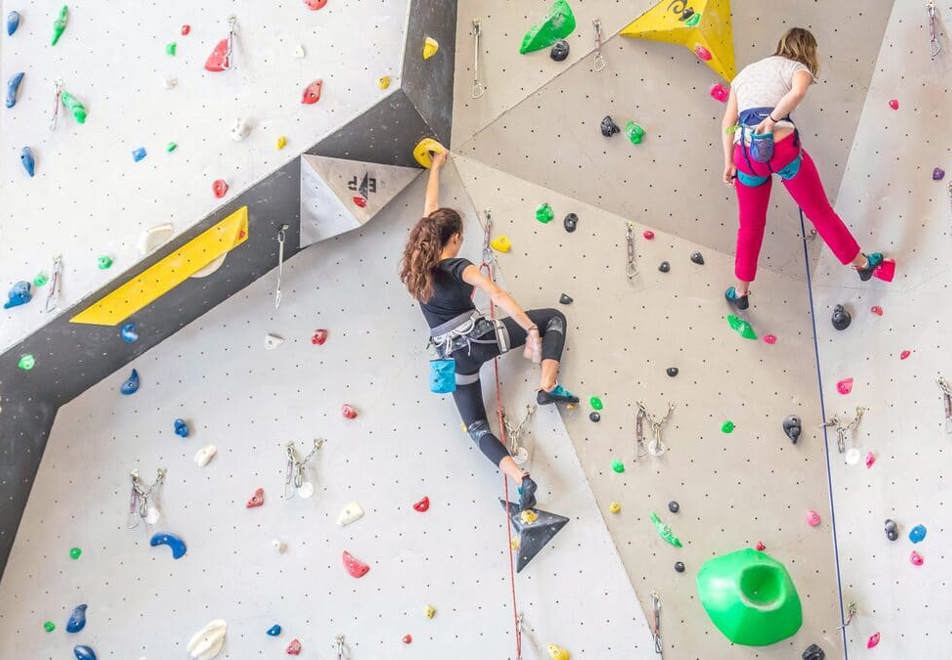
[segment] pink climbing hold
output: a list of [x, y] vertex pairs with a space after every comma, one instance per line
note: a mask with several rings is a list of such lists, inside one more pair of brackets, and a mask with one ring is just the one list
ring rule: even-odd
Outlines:
[[323, 345], [326, 341], [328, 337], [328, 331], [325, 329], [317, 329], [312, 336], [311, 343], [315, 345]]
[[345, 568], [350, 575], [355, 578], [361, 578], [369, 572], [370, 568], [367, 564], [355, 558], [348, 552], [344, 550], [342, 557]]
[[870, 468], [875, 464], [876, 458], [872, 451], [868, 451], [868, 452], [865, 458], [865, 464], [868, 469]]
[[766, 548], [765, 544], [761, 541], [758, 541], [756, 545], [756, 550], [763, 552]]
[[326, 6], [328, 0], [304, 0], [305, 4], [309, 9], [313, 10], [317, 10], [321, 9]]
[[190, 25], [186, 24], [182, 24], [180, 32], [182, 36], [186, 36], [190, 33], [191, 29]]
[[898, 110], [899, 106], [899, 102], [898, 99], [890, 99], [888, 103], [889, 107], [894, 110]]
[[213, 192], [216, 198], [220, 198], [224, 197], [227, 193], [229, 188], [228, 184], [222, 179], [218, 179], [213, 182], [212, 187]]
[[430, 499], [426, 496], [417, 502], [413, 504], [413, 508], [418, 512], [425, 512], [429, 509], [430, 503]]
[[821, 521], [820, 515], [815, 511], [811, 510], [807, 512], [806, 519], [809, 525], [815, 527], [819, 525]]
[[357, 411], [354, 407], [349, 404], [344, 404], [341, 409], [343, 416], [348, 419], [356, 419], [358, 415]]
[[772, 345], [776, 344], [777, 340], [776, 336], [772, 334], [766, 334], [768, 335], [764, 335], [763, 340], [766, 344]]
[[257, 488], [253, 496], [248, 500], [246, 504], [246, 508], [253, 508], [262, 506], [264, 503], [264, 488]]
[[891, 282], [894, 277], [896, 266], [894, 259], [884, 259], [880, 265], [873, 270], [873, 274], [876, 278], [886, 282]]
[[901, 350], [900, 356], [899, 356], [901, 360], [905, 360], [911, 355], [911, 351], [907, 350], [903, 350], [902, 352]]
[[402, 639], [403, 643], [408, 645], [412, 643], [413, 639], [411, 634], [405, 634]]
[[655, 235], [653, 231], [649, 230], [645, 230], [643, 233], [643, 237], [647, 240], [650, 240], [654, 239]]
[[853, 387], [854, 379], [851, 377], [839, 381], [836, 385], [836, 388], [839, 393], [843, 395], [847, 395], [851, 393]]
[[871, 312], [881, 317], [883, 316], [884, 312], [883, 308], [881, 306], [875, 305], [871, 307]]
[[868, 638], [866, 646], [869, 649], [873, 648], [879, 644], [880, 640], [880, 633], [876, 632]]
[[323, 81], [318, 79], [309, 84], [304, 90], [302, 96], [302, 104], [315, 104], [320, 100], [322, 92]]
[[920, 566], [924, 564], [924, 559], [917, 551], [913, 550], [910, 555], [910, 562], [916, 566]]
[[289, 655], [300, 655], [302, 649], [302, 645], [298, 639], [293, 639], [289, 644], [286, 649], [286, 653]]
[[706, 62], [712, 60], [712, 54], [707, 48], [702, 45], [697, 45], [694, 50], [695, 53], [698, 58]]
[[726, 103], [728, 99], [730, 90], [721, 83], [719, 81], [710, 87], [709, 93], [712, 98], [723, 103]]
[[220, 41], [206, 60], [205, 69], [211, 72], [222, 72], [230, 69], [230, 64], [228, 50], [228, 39], [226, 38]]

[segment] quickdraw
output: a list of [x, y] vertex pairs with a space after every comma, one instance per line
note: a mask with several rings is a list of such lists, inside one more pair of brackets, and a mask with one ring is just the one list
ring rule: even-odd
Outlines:
[[847, 615], [845, 619], [843, 624], [837, 628], [841, 630], [845, 628], [850, 625], [853, 619], [857, 613], [857, 605], [854, 601], [850, 601], [847, 606]]
[[479, 45], [481, 33], [481, 28], [479, 19], [474, 19], [472, 24], [474, 37], [474, 77], [471, 96], [474, 100], [483, 96], [485, 92], [485, 86], [479, 81], [479, 58], [480, 50]]
[[942, 50], [942, 45], [938, 38], [936, 25], [937, 23], [936, 9], [934, 0], [930, 0], [927, 6], [927, 10], [929, 18], [930, 46], [930, 53], [933, 60]]
[[277, 279], [274, 300], [274, 307], [277, 311], [282, 300], [282, 292], [281, 287], [283, 271], [284, 253], [286, 238], [286, 234], [289, 227], [286, 224], [281, 226], [277, 234], [277, 239], [279, 247]]
[[627, 251], [626, 274], [629, 280], [633, 280], [638, 274], [636, 258], [634, 231], [634, 223], [628, 222], [626, 226], [626, 239]]
[[167, 472], [166, 468], [158, 468], [156, 478], [151, 485], [147, 485], [141, 478], [137, 469], [130, 471], [131, 483], [131, 490], [128, 525], [128, 529], [135, 529], [141, 520], [145, 521], [147, 525], [151, 525], [158, 521], [159, 517], [158, 500], [158, 491], [164, 482]]
[[[636, 403], [638, 410], [636, 417], [636, 460], [644, 455], [660, 456], [667, 452], [668, 448], [664, 443], [662, 438], [663, 428], [669, 419], [675, 407], [674, 404], [669, 403], [666, 414], [660, 420], [649, 413], [644, 403], [640, 401]], [[651, 432], [651, 439], [646, 442], [644, 425], [646, 421], [650, 424]]]
[[514, 425], [510, 422], [509, 416], [503, 412], [503, 421], [505, 425], [506, 433], [509, 442], [508, 447], [510, 453], [517, 464], [521, 466], [528, 464], [531, 458], [530, 450], [520, 442], [526, 431], [527, 426], [537, 409], [537, 404], [526, 404], [526, 414], [518, 424]]
[[62, 256], [56, 256], [53, 260], [52, 274], [50, 281], [50, 285], [44, 305], [43, 311], [47, 313], [55, 311], [58, 306], [58, 298], [61, 291], [62, 269]]
[[600, 20], [595, 18], [593, 21], [593, 25], [595, 33], [595, 46], [593, 62], [593, 72], [599, 72], [605, 68], [606, 62], [601, 52], [602, 46], [602, 36]]
[[286, 446], [287, 463], [284, 495], [285, 499], [291, 499], [296, 494], [305, 499], [311, 496], [314, 490], [313, 484], [306, 480], [306, 471], [308, 462], [313, 458], [326, 441], [322, 439], [314, 439], [311, 451], [301, 460], [293, 442], [288, 442]]
[[652, 605], [653, 617], [652, 635], [653, 639], [655, 652], [659, 655], [663, 653], [663, 642], [661, 630], [661, 611], [662, 609], [660, 595], [656, 592], [652, 592], [650, 597]]
[[937, 383], [941, 391], [943, 398], [945, 425], [945, 432], [952, 435], [952, 385], [941, 375], [937, 377]]
[[345, 660], [345, 638], [343, 634], [339, 634], [335, 637], [335, 641], [334, 645], [337, 656], [337, 660]]
[[864, 414], [868, 409], [861, 406], [857, 406], [854, 418], [846, 424], [842, 424], [838, 416], [834, 414], [822, 427], [830, 427], [834, 428], [837, 436], [837, 446], [838, 452], [842, 454], [847, 451], [847, 444], [853, 431], [857, 428]]
[[57, 127], [60, 103], [62, 91], [63, 91], [64, 83], [62, 79], [56, 79], [54, 82], [54, 102], [50, 125], [50, 130], [55, 131]]

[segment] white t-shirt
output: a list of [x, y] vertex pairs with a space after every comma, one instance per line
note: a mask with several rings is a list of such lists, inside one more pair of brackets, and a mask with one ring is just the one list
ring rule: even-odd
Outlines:
[[[793, 76], [798, 71], [809, 71], [808, 67], [797, 61], [778, 56], [770, 56], [746, 66], [736, 75], [731, 84], [737, 100], [739, 113], [752, 108], [765, 107], [774, 108], [792, 88]], [[791, 122], [782, 121], [777, 123], [778, 127], [794, 127]]]

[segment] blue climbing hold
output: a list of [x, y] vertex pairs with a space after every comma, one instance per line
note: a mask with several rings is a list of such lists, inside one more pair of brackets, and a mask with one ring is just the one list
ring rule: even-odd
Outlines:
[[67, 622], [66, 627], [67, 632], [72, 633], [78, 633], [86, 626], [86, 614], [87, 604], [80, 604], [75, 607]]
[[139, 389], [140, 383], [140, 379], [136, 369], [133, 369], [129, 377], [121, 386], [120, 390], [123, 395], [130, 395], [134, 393]]
[[918, 543], [922, 541], [926, 537], [927, 531], [926, 527], [924, 525], [918, 524], [911, 529], [909, 533], [909, 538], [912, 543]]
[[179, 418], [174, 421], [174, 430], [177, 435], [183, 438], [189, 437], [189, 429], [188, 425], [184, 420]]
[[26, 281], [19, 281], [12, 286], [8, 293], [8, 301], [2, 306], [7, 309], [28, 303], [32, 299], [31, 284]]
[[31, 149], [29, 146], [24, 146], [21, 151], [21, 162], [24, 168], [30, 177], [35, 176], [35, 158]]
[[162, 545], [166, 545], [170, 548], [174, 559], [178, 559], [186, 554], [187, 548], [183, 540], [175, 534], [167, 533], [155, 533], [150, 540], [150, 546], [155, 547]]
[[134, 162], [138, 162], [142, 160], [146, 157], [147, 153], [145, 147], [138, 147], [132, 151], [132, 155]]
[[5, 103], [7, 108], [11, 108], [14, 107], [17, 101], [18, 89], [25, 75], [24, 72], [17, 72], [8, 79], [6, 100]]
[[16, 11], [10, 11], [7, 17], [7, 25], [6, 23], [7, 34], [11, 36], [15, 33], [19, 26], [20, 22], [20, 14]]
[[129, 323], [123, 324], [120, 329], [120, 336], [123, 341], [130, 344], [135, 342], [138, 340], [139, 336], [136, 329], [136, 324], [130, 321]]
[[269, 636], [275, 637], [281, 634], [282, 629], [280, 625], [275, 624], [266, 631]]
[[97, 657], [94, 651], [91, 647], [84, 645], [79, 645], [74, 648], [74, 654], [77, 660], [97, 660]]

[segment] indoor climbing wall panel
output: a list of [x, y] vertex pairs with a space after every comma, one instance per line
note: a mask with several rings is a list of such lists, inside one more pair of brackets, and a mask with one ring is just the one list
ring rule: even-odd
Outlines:
[[[952, 41], [948, 39], [952, 2], [936, 1], [939, 56], [931, 58], [928, 18], [924, 3], [897, 3], [890, 20], [837, 203], [838, 211], [855, 227], [857, 239], [866, 250], [881, 250], [898, 260], [894, 281], [861, 283], [855, 274], [825, 255], [813, 277], [826, 418], [838, 417], [842, 426], [854, 419], [857, 405], [867, 408], [859, 425], [845, 435], [846, 454], [839, 453], [834, 429], [829, 429], [829, 451], [844, 602], [855, 602], [857, 613], [846, 630], [850, 657], [864, 655], [871, 637], [879, 632], [878, 656], [893, 658], [948, 657], [951, 597], [946, 586], [952, 574], [947, 535], [952, 526], [947, 459], [952, 448], [952, 427], [946, 425], [942, 392], [935, 382], [940, 375], [952, 384], [949, 299], [952, 277], [948, 264], [952, 235], [952, 199], [949, 184], [952, 168], [952, 149], [942, 136], [952, 116]], [[851, 325], [839, 332], [829, 322], [834, 305], [843, 305], [852, 317]], [[884, 531], [887, 518], [898, 524], [898, 540], [890, 541]], [[914, 544], [916, 525], [925, 526], [926, 539]], [[853, 379], [850, 394], [839, 393], [845, 379]], [[940, 181], [933, 178], [934, 167], [948, 172]]]
[[[273, 312], [274, 271], [132, 362], [142, 379], [139, 391], [127, 397], [119, 393], [128, 370], [115, 373], [60, 409], [0, 590], [0, 657], [66, 657], [75, 643], [90, 644], [101, 658], [185, 657], [185, 644], [206, 622], [219, 617], [229, 623], [223, 658], [280, 657], [293, 638], [301, 640], [303, 657], [334, 658], [334, 635], [344, 634], [352, 658], [438, 657], [448, 652], [461, 659], [512, 658], [515, 650], [505, 515], [496, 498], [503, 496], [502, 479], [463, 431], [451, 400], [428, 392], [424, 320], [398, 280], [397, 265], [404, 240], [423, 203], [423, 184], [419, 180], [366, 226], [303, 251], [285, 265], [282, 306]], [[573, 658], [655, 658], [649, 630], [558, 412], [545, 408], [532, 417], [533, 470], [540, 482], [540, 507], [570, 517], [570, 522], [516, 578], [516, 596], [524, 617], [523, 658], [542, 660], [549, 642], [569, 648]], [[128, 527], [130, 469], [137, 469], [149, 484], [160, 466], [169, 470], [160, 497], [161, 518], [153, 529]], [[314, 484], [314, 497], [285, 499], [285, 443], [306, 452], [315, 438], [327, 439], [307, 468], [305, 479]], [[443, 200], [466, 211], [469, 256], [478, 260], [480, 228], [450, 167]], [[167, 547], [149, 546], [151, 531], [172, 531], [187, 543], [187, 554], [175, 561]], [[508, 370], [504, 393], [517, 409], [531, 397], [533, 388]], [[68, 615], [79, 602], [88, 604], [86, 629], [76, 635], [64, 632]], [[340, 554], [345, 550], [371, 566], [360, 580], [345, 573]], [[355, 500], [365, 515], [344, 528], [336, 525], [339, 513]], [[192, 456], [211, 443], [218, 453], [204, 468]], [[258, 487], [265, 489], [261, 508], [245, 508]], [[505, 360], [526, 373], [535, 369], [514, 354]], [[174, 432], [175, 419], [186, 421], [190, 432], [184, 439]], [[311, 342], [318, 328], [328, 330], [324, 344]], [[341, 415], [344, 403], [357, 410], [355, 420]], [[412, 506], [427, 496], [430, 509], [420, 513]], [[284, 629], [276, 639], [265, 634], [276, 623]], [[283, 554], [274, 549], [273, 539], [287, 544]], [[57, 630], [44, 632], [43, 621], [54, 621]], [[70, 547], [82, 548], [79, 559], [70, 559]], [[423, 612], [429, 603], [437, 612], [431, 620]]]
[[[63, 309], [93, 291], [142, 258], [137, 244], [144, 229], [171, 222], [175, 233], [183, 232], [222, 203], [211, 191], [215, 179], [225, 180], [230, 188], [225, 200], [258, 181], [377, 102], [399, 84], [408, 6], [407, 1], [340, 0], [313, 11], [301, 0], [278, 0], [266, 4], [215, 0], [199, 4], [180, 0], [117, 6], [85, 1], [69, 2], [68, 25], [55, 46], [49, 45], [60, 3], [3, 0], [2, 15], [17, 9], [22, 19], [14, 35], [0, 34], [0, 78], [6, 83], [16, 72], [25, 72], [14, 107], [0, 111], [0, 176], [5, 200], [0, 215], [0, 286], [4, 295], [12, 283], [51, 271], [53, 256], [63, 256]], [[33, 303], [1, 313], [0, 348], [9, 346], [50, 320], [41, 310], [45, 291], [40, 287]], [[82, 125], [61, 111], [55, 131], [50, 126], [56, 79], [86, 106], [88, 116]], [[210, 72], [203, 67], [216, 44], [227, 36], [230, 16], [236, 16], [232, 71]], [[304, 88], [318, 78], [325, 82], [319, 103], [302, 104]], [[31, 178], [20, 163], [20, 151], [29, 145], [35, 157], [35, 176]], [[239, 118], [251, 129], [246, 138], [235, 142], [232, 132]], [[111, 269], [99, 270], [96, 260], [104, 255], [112, 260]], [[380, 90], [377, 78], [391, 75], [391, 90]], [[132, 151], [145, 148], [146, 156], [137, 162]]]
[[[607, 524], [641, 602], [650, 618], [652, 591], [662, 596], [664, 649], [670, 658], [792, 658], [816, 642], [833, 658], [842, 648], [824, 447], [822, 439], [808, 301], [804, 283], [763, 271], [748, 320], [759, 337], [755, 342], [736, 335], [725, 318], [729, 310], [722, 293], [732, 274], [731, 258], [669, 234], [642, 220], [634, 224], [637, 277], [627, 278], [626, 219], [460, 156], [454, 160], [479, 212], [491, 211], [495, 235], [508, 235], [512, 251], [495, 256], [506, 283], [523, 307], [558, 307], [568, 316], [568, 337], [562, 384], [582, 398], [581, 406], [562, 415]], [[789, 569], [803, 602], [804, 625], [797, 635], [773, 646], [758, 648], [732, 646], [711, 624], [696, 597], [695, 576], [702, 563], [717, 555], [760, 543]], [[662, 456], [637, 456], [636, 415], [639, 400], [655, 417], [662, 418], [669, 403], [676, 406], [661, 436], [670, 450]], [[653, 511], [683, 540], [679, 550], [662, 541], [649, 520]], [[804, 419], [804, 434], [796, 446], [783, 434], [782, 420], [792, 413]], [[547, 201], [556, 216], [548, 225], [535, 220], [536, 207]], [[575, 233], [563, 229], [563, 217], [572, 211], [579, 219]], [[591, 421], [593, 395], [601, 400], [600, 422]], [[806, 517], [811, 509], [821, 516], [820, 526], [810, 527]], [[691, 262], [694, 251], [701, 251], [704, 265]], [[569, 305], [558, 304], [563, 292], [575, 300]], [[667, 507], [673, 499], [681, 507], [675, 515]], [[662, 261], [670, 262], [667, 274], [658, 271]], [[612, 501], [622, 505], [618, 513], [609, 512]], [[678, 560], [686, 565], [683, 574], [675, 571]], [[645, 240], [643, 231], [654, 230], [654, 239]]]
[[[473, 63], [467, 52], [465, 31], [485, 3], [461, 3], [456, 81], [456, 124], [460, 127], [506, 107], [506, 111], [466, 140], [458, 133], [453, 147], [463, 154], [523, 178], [634, 220], [650, 222], [672, 233], [725, 253], [733, 253], [737, 212], [733, 191], [722, 184], [721, 122], [724, 106], [709, 95], [709, 88], [720, 79], [687, 49], [676, 45], [615, 36], [607, 40], [602, 50], [606, 66], [599, 73], [593, 70], [594, 54], [555, 63], [546, 50], [519, 56], [517, 50], [522, 32], [548, 7], [548, 2], [507, 2], [494, 9], [494, 23], [484, 25], [483, 38], [487, 45], [479, 71], [488, 83], [483, 98], [469, 99]], [[822, 57], [820, 80], [795, 114], [806, 147], [814, 155], [830, 196], [836, 195], [892, 0], [864, 3], [861, 11], [851, 4], [825, 0], [807, 4], [788, 1], [773, 3], [768, 14], [756, 0], [733, 0], [732, 5], [737, 68], [771, 54], [782, 31], [799, 24], [816, 32]], [[768, 269], [803, 278], [802, 258], [791, 247], [799, 234], [796, 209], [780, 186], [776, 186], [762, 260]], [[622, 132], [609, 139], [602, 136], [599, 124], [609, 114], [622, 129], [632, 120], [646, 131], [642, 144], [633, 145]], [[608, 22], [624, 4], [629, 22], [655, 2], [642, 0], [635, 3], [610, 3], [615, 9], [605, 9], [606, 38], [621, 26]], [[571, 41], [574, 53], [594, 47], [590, 16], [580, 20]], [[570, 3], [581, 13], [590, 3]], [[501, 78], [502, 93], [490, 83]], [[523, 98], [514, 101], [517, 87]]]

